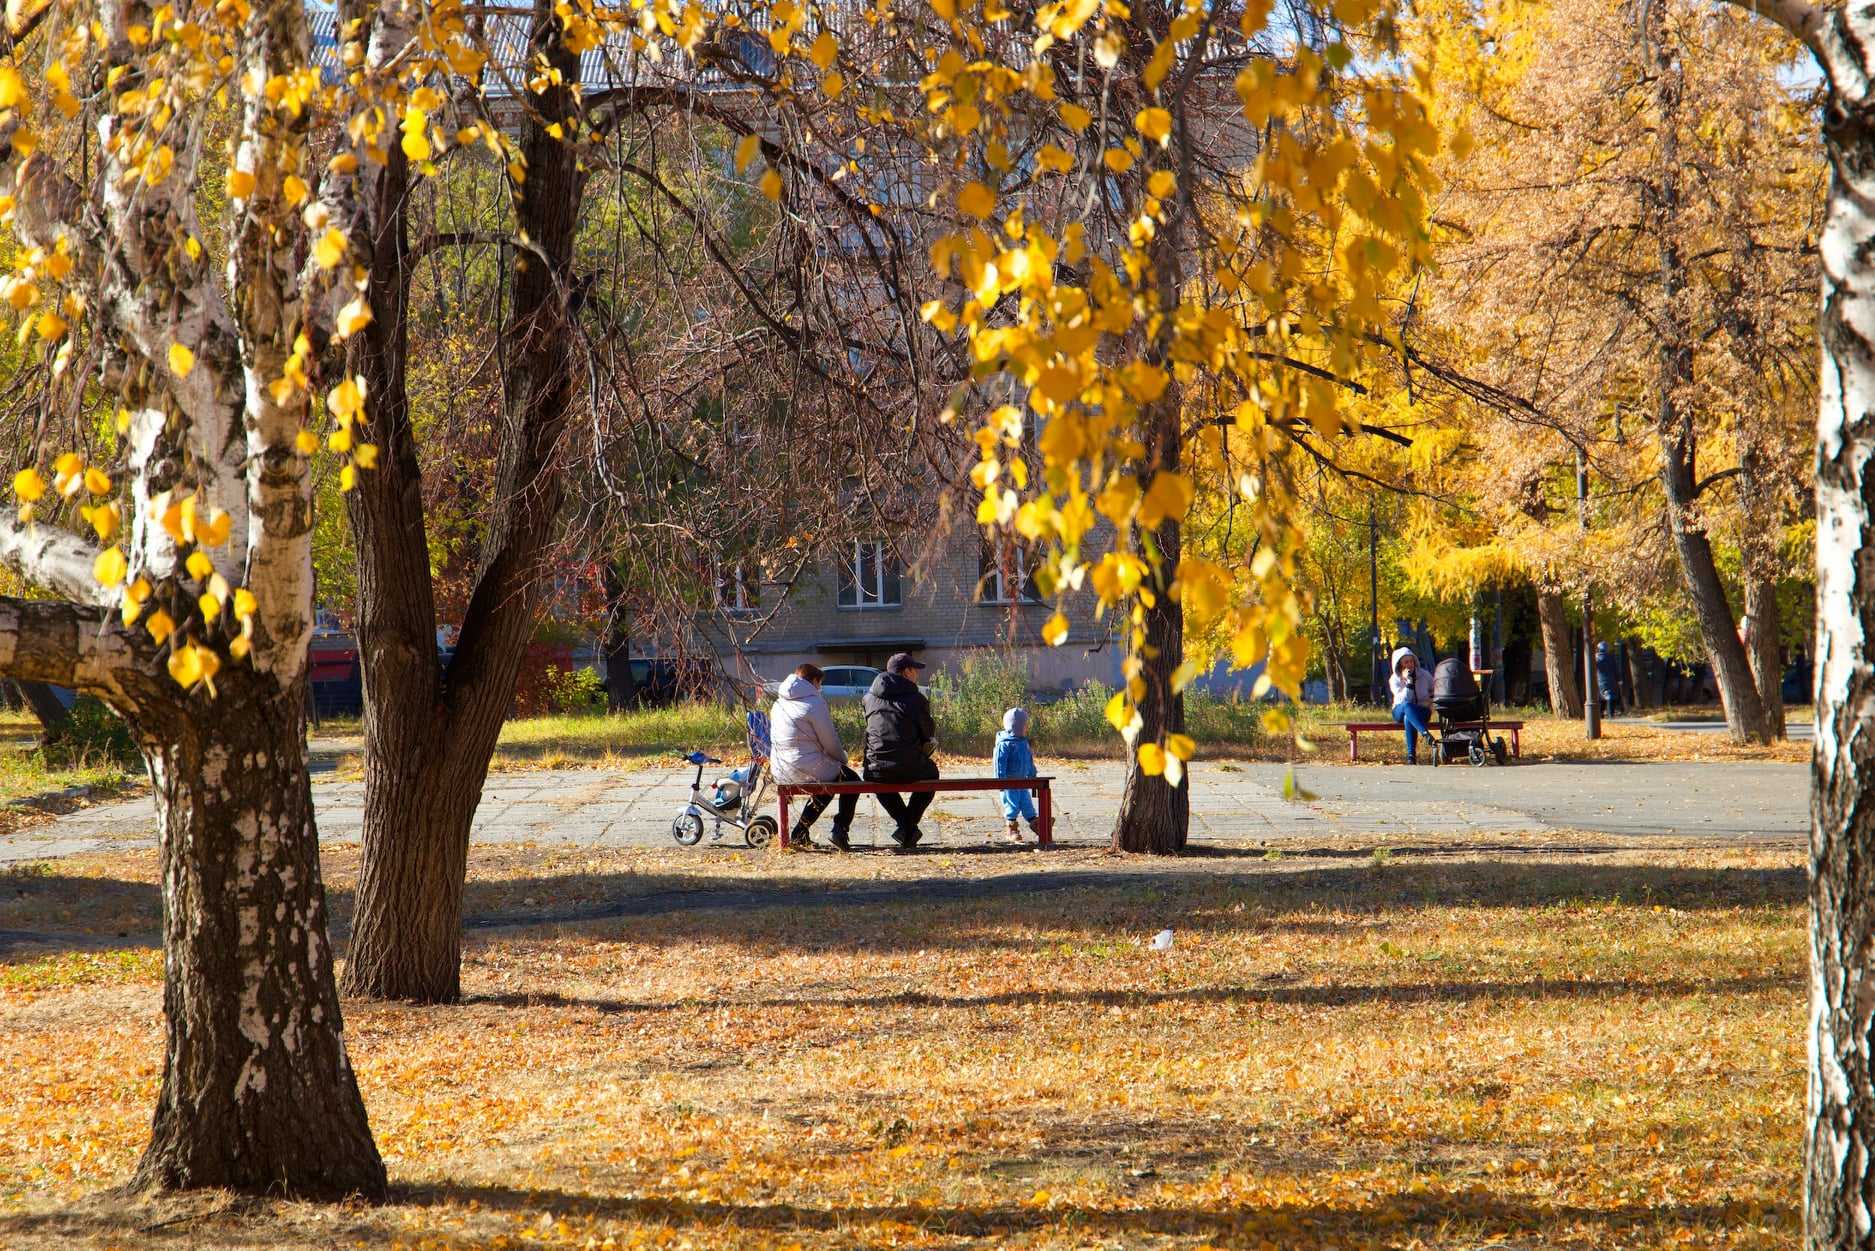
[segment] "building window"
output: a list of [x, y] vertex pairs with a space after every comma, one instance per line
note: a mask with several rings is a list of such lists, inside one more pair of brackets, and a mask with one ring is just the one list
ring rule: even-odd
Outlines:
[[986, 603], [1041, 603], [1042, 599], [1036, 586], [1027, 549], [1011, 544], [992, 544], [983, 540], [980, 544], [978, 599]]
[[760, 609], [760, 574], [750, 566], [740, 565], [722, 575], [718, 580], [718, 605], [721, 610], [730, 616], [744, 616], [757, 614]]
[[842, 548], [839, 558], [839, 584], [837, 601], [838, 607], [856, 609], [895, 608], [901, 606], [901, 570], [896, 556], [884, 541], [858, 541]]

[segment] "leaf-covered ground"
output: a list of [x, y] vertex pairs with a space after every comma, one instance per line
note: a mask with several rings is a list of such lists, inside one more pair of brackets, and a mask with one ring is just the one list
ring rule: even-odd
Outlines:
[[[348, 1004], [349, 1045], [398, 1194], [383, 1208], [238, 1201], [219, 1195], [131, 1202], [106, 1189], [128, 1173], [147, 1130], [161, 1052], [159, 957], [142, 944], [154, 919], [153, 863], [146, 857], [95, 858], [0, 876], [0, 931], [59, 922], [96, 935], [95, 945], [0, 949], [0, 1241], [5, 1247], [654, 1246], [725, 1247], [1789, 1247], [1797, 1245], [1804, 949], [1800, 857], [1795, 846], [1676, 846], [1596, 836], [1579, 840], [1427, 840], [1388, 851], [1349, 841], [1282, 856], [1246, 848], [1148, 864], [1084, 852], [867, 856], [479, 850], [473, 860], [465, 1004], [443, 1010]], [[338, 915], [346, 916], [356, 860], [335, 851], [326, 860]], [[1153, 951], [1151, 936], [1170, 926], [1174, 947]], [[545, 914], [594, 920], [528, 925]]]

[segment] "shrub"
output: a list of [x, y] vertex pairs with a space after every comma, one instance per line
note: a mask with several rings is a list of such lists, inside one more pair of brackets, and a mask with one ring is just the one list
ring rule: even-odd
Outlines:
[[604, 684], [595, 669], [587, 668], [562, 670], [558, 665], [548, 665], [543, 673], [542, 686], [546, 702], [551, 712], [563, 714], [591, 711], [604, 703]]
[[103, 702], [90, 695], [80, 695], [74, 703], [66, 719], [47, 735], [44, 752], [48, 762], [63, 764], [109, 762], [130, 765], [139, 764], [140, 754], [128, 726]]

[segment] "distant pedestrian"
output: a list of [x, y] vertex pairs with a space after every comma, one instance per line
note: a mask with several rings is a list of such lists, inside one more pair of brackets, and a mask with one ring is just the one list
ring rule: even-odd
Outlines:
[[1620, 693], [1620, 661], [1605, 640], [1596, 644], [1595, 671], [1604, 715], [1612, 717], [1624, 711]]
[[[994, 769], [996, 778], [1031, 778], [1037, 775], [1028, 735], [1029, 713], [1017, 706], [1006, 711], [994, 748]], [[1007, 789], [1001, 792], [1002, 809], [1006, 824], [1005, 836], [1016, 844], [1023, 841], [1017, 818], [1023, 818], [1039, 840], [1040, 834], [1033, 792], [1027, 789]]]

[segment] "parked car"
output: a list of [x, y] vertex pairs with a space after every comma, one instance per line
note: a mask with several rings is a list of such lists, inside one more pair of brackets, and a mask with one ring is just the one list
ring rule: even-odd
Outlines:
[[[882, 670], [865, 666], [832, 666], [824, 668], [825, 678], [822, 688], [822, 695], [829, 700], [858, 700], [865, 694]], [[771, 700], [778, 694], [779, 681], [767, 681], [762, 684], [763, 694]]]
[[707, 661], [696, 659], [680, 661], [673, 658], [632, 658], [630, 662], [635, 688], [635, 707], [663, 707], [706, 695], [715, 687], [714, 670]]

